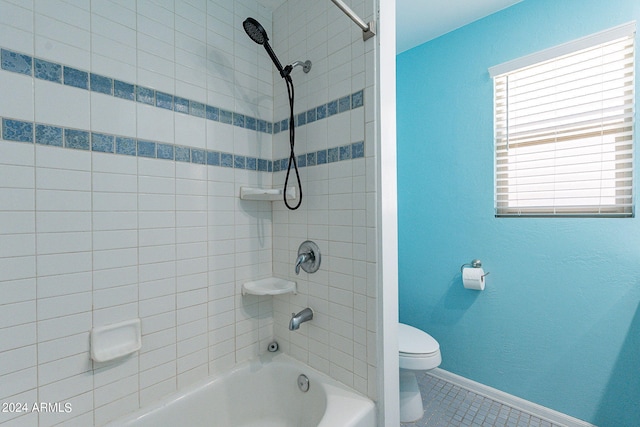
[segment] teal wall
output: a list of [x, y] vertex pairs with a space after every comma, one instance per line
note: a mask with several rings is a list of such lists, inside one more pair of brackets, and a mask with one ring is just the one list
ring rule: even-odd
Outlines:
[[[640, 426], [640, 219], [495, 218], [493, 211], [493, 152], [492, 83], [487, 70], [490, 66], [640, 18], [640, 0], [526, 0], [514, 6], [403, 53], [397, 56], [397, 85], [400, 320], [427, 331], [440, 342], [443, 358], [441, 368], [603, 427]], [[489, 274], [484, 292], [462, 289], [460, 266], [480, 257]], [[640, 92], [636, 74], [636, 98]], [[636, 140], [636, 157], [640, 142]]]

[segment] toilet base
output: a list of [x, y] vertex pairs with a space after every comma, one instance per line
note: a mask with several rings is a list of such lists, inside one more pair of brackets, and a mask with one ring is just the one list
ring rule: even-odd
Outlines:
[[401, 369], [400, 372], [399, 386], [400, 390], [400, 418], [401, 422], [413, 422], [422, 418], [424, 412], [421, 393], [417, 381], [415, 372]]

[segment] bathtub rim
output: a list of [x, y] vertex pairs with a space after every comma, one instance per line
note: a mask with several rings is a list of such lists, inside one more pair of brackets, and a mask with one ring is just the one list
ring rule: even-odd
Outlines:
[[[361, 427], [361, 423], [356, 424], [352, 423], [359, 420], [372, 423], [363, 425], [375, 425], [376, 410], [374, 402], [368, 397], [345, 384], [338, 381], [285, 353], [280, 352], [276, 353], [263, 353], [251, 359], [238, 363], [229, 369], [206, 377], [194, 383], [177, 390], [131, 412], [109, 422], [103, 427], [118, 427], [150, 417], [174, 403], [186, 398], [205, 389], [215, 382], [223, 380], [237, 372], [245, 369], [252, 370], [252, 366], [258, 367], [267, 366], [272, 363], [278, 363], [293, 366], [309, 377], [313, 382], [318, 381], [322, 384], [326, 397], [327, 408], [331, 407], [334, 411], [326, 411], [317, 427], [335, 427], [340, 422], [347, 427]], [[346, 409], [351, 416], [351, 420], [345, 420], [343, 416]], [[360, 403], [358, 410], [354, 410], [356, 402]], [[343, 423], [346, 421], [352, 421], [347, 424]]]

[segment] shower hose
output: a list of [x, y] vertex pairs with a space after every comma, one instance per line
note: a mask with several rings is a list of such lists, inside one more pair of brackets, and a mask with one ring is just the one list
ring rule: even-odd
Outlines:
[[[284, 202], [287, 208], [294, 211], [300, 207], [302, 200], [302, 187], [298, 168], [294, 150], [295, 142], [295, 127], [294, 104], [294, 85], [291, 77], [287, 74], [284, 78], [287, 86], [290, 110], [289, 127], [290, 156], [289, 154], [287, 171], [284, 185], [283, 194]], [[287, 197], [287, 187], [292, 165], [295, 171], [299, 189], [299, 198], [297, 203], [295, 206], [291, 206], [288, 202]]]

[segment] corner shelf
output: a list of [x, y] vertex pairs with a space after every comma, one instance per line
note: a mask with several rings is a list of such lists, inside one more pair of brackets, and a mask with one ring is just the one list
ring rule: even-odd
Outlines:
[[[240, 187], [240, 198], [243, 200], [258, 200], [275, 201], [279, 201], [283, 199], [283, 189], [273, 189], [250, 187]], [[296, 199], [296, 191], [295, 187], [289, 187], [287, 190], [287, 199]]]
[[245, 282], [242, 286], [242, 295], [279, 295], [289, 293], [297, 293], [297, 286], [295, 282], [273, 277], [253, 281]]

